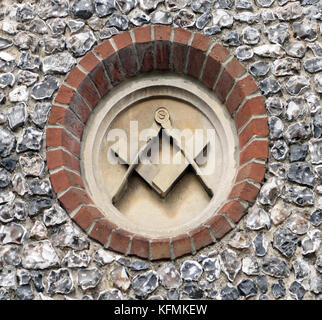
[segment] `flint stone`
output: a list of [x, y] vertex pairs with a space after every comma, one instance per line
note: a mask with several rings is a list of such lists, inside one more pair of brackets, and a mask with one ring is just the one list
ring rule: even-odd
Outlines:
[[27, 232], [24, 226], [16, 223], [12, 223], [7, 225], [2, 225], [0, 228], [0, 242], [2, 245], [7, 244], [22, 244], [25, 238]]
[[286, 141], [287, 139], [289, 143], [294, 143], [307, 139], [310, 135], [310, 127], [303, 121], [301, 121], [290, 125], [286, 131], [285, 135]]
[[44, 20], [37, 18], [36, 18], [32, 20], [28, 27], [28, 31], [42, 35], [48, 33], [48, 28]]
[[233, 16], [234, 20], [247, 23], [249, 24], [253, 24], [259, 22], [260, 16], [260, 14], [248, 12], [241, 12], [237, 14], [236, 14]]
[[57, 266], [60, 262], [59, 258], [52, 245], [49, 240], [42, 240], [44, 241], [33, 242], [26, 244], [25, 243], [23, 247], [22, 260], [22, 266], [27, 269], [45, 269]]
[[236, 0], [236, 9], [247, 10], [253, 10], [253, 6], [251, 0]]
[[302, 300], [306, 292], [305, 287], [304, 289], [303, 285], [296, 281], [293, 281], [289, 289], [290, 294], [296, 298], [298, 300]]
[[92, 0], [75, 0], [71, 8], [73, 15], [77, 18], [85, 19], [89, 19], [93, 14], [94, 12], [94, 5]]
[[283, 280], [278, 280], [278, 283], [273, 283], [271, 287], [271, 290], [273, 295], [275, 299], [278, 299], [285, 296], [286, 292], [286, 289]]
[[[155, 10], [159, 4], [160, 3], [164, 2], [164, 0], [139, 0], [139, 4], [141, 9], [149, 12]], [[202, 0], [196, 0], [198, 1], [194, 1], [191, 5], [193, 10], [195, 11], [195, 7], [198, 7], [199, 4], [201, 6], [200, 2], [201, 3], [204, 1]], [[209, 7], [210, 9], [210, 6]]]
[[238, 283], [237, 287], [241, 296], [243, 296], [247, 298], [257, 295], [258, 290], [255, 284], [252, 280], [248, 279], [243, 279]]
[[52, 19], [47, 22], [48, 25], [53, 35], [58, 37], [64, 34], [66, 29], [66, 24], [65, 20], [64, 20], [57, 18], [56, 19]]
[[248, 217], [246, 221], [246, 227], [251, 230], [259, 230], [265, 228], [270, 229], [271, 223], [270, 224], [270, 219], [268, 215], [265, 210], [255, 205], [249, 211]]
[[262, 263], [262, 270], [267, 274], [274, 277], [279, 278], [284, 278], [289, 277], [290, 273], [289, 267], [285, 261], [275, 256], [268, 256], [266, 257], [265, 257]]
[[[85, 55], [94, 45], [97, 42], [95, 37], [92, 31], [88, 31], [90, 32], [79, 33], [72, 36], [69, 40], [67, 44], [67, 48], [75, 57], [79, 57]], [[72, 58], [68, 58], [68, 61], [65, 61], [65, 66], [61, 66], [60, 65], [59, 70], [65, 69], [70, 66], [71, 63], [75, 63], [70, 59]], [[57, 57], [53, 60], [56, 61]], [[106, 26], [108, 26], [107, 23]], [[67, 55], [64, 56], [67, 57]], [[58, 68], [58, 66], [55, 67]]]
[[207, 258], [202, 261], [202, 265], [203, 269], [204, 270], [206, 275], [206, 279], [208, 282], [212, 282], [218, 279], [219, 279], [220, 274], [221, 270], [220, 262], [218, 258]]
[[39, 151], [41, 148], [41, 144], [43, 133], [41, 130], [31, 127], [29, 127], [24, 129], [20, 138], [18, 139], [16, 151], [19, 153], [22, 152], [29, 150]]
[[0, 52], [0, 72], [12, 72], [16, 66], [16, 62], [14, 57], [8, 53], [6, 52]]
[[[141, 11], [134, 13], [130, 19], [130, 21], [133, 25], [137, 26], [141, 26], [150, 22], [150, 17], [142, 11]], [[117, 30], [116, 27], [115, 29]], [[101, 36], [100, 37], [101, 39]]]
[[247, 44], [253, 45], [258, 43], [260, 39], [260, 33], [256, 28], [250, 27], [246, 27], [242, 32], [243, 41], [246, 45]]
[[255, 3], [260, 7], [266, 8], [271, 7], [275, 0], [255, 0]]
[[316, 276], [312, 278], [310, 284], [310, 290], [316, 294], [321, 294], [322, 292], [322, 277], [320, 276]]
[[221, 290], [220, 293], [222, 300], [236, 300], [238, 299], [240, 295], [238, 290], [231, 285], [232, 284], [227, 283]]
[[26, 121], [27, 117], [26, 107], [25, 103], [19, 103], [19, 104], [12, 108], [11, 109], [8, 114], [8, 119], [10, 128], [13, 130], [17, 129], [18, 127], [23, 126]]
[[8, 266], [14, 266], [16, 267], [20, 265], [21, 263], [21, 257], [20, 253], [21, 249], [16, 246], [10, 245], [2, 245], [0, 249], [0, 257], [1, 265]]
[[37, 103], [34, 108], [34, 110], [31, 116], [32, 121], [39, 127], [41, 128], [45, 128], [44, 127], [47, 122], [51, 108], [51, 103]]
[[28, 193], [30, 194], [30, 190], [28, 185], [26, 181], [20, 173], [15, 173], [12, 179], [13, 192], [14, 190], [18, 195], [23, 196], [27, 193]]
[[115, 27], [107, 28], [105, 27], [101, 29], [99, 33], [99, 37], [101, 40], [108, 39], [115, 35], [120, 33]]
[[248, 248], [250, 245], [250, 240], [247, 234], [247, 233], [242, 232], [238, 232], [234, 234], [233, 237], [229, 240], [228, 245], [236, 249], [241, 249]]
[[239, 259], [237, 258], [237, 254], [233, 251], [229, 249], [225, 249], [219, 256], [220, 258], [221, 268], [226, 275], [229, 281], [233, 282], [234, 280], [241, 268], [241, 263]]
[[24, 70], [39, 70], [41, 64], [40, 57], [38, 56], [32, 56], [29, 51], [25, 51], [21, 53], [17, 67]]
[[43, 220], [44, 224], [48, 227], [60, 225], [66, 222], [68, 219], [67, 213], [61, 207], [56, 204], [51, 208], [49, 209], [44, 211]]
[[313, 52], [316, 57], [322, 57], [322, 45], [320, 43], [316, 42], [307, 46], [313, 51]]
[[44, 224], [40, 221], [37, 220], [34, 224], [30, 232], [30, 238], [34, 238], [38, 240], [43, 240], [47, 238], [48, 238], [48, 234], [47, 229]]
[[168, 289], [175, 288], [175, 289], [180, 287], [182, 283], [182, 280], [178, 271], [172, 263], [164, 263], [157, 272], [161, 283], [164, 287]]
[[[118, 13], [113, 13], [106, 21], [105, 27], [115, 27], [121, 31], [124, 31], [128, 29], [129, 21], [127, 17]], [[172, 21], [171, 22], [172, 24]]]
[[268, 97], [265, 102], [265, 106], [267, 110], [271, 115], [278, 116], [282, 114], [284, 108], [284, 104], [280, 98], [276, 97]]
[[222, 40], [224, 41], [226, 45], [230, 46], [234, 46], [237, 47], [241, 45], [240, 38], [240, 34], [239, 36], [238, 32], [228, 32], [223, 38]]
[[26, 219], [25, 203], [22, 201], [17, 200], [14, 204], [13, 206], [13, 210], [15, 218], [18, 220], [22, 221]]
[[314, 58], [306, 60], [303, 65], [305, 70], [310, 73], [316, 73], [322, 70], [322, 58], [318, 57], [316, 58]]
[[70, 223], [66, 223], [59, 227], [58, 228], [56, 232], [53, 236], [53, 244], [56, 246], [66, 248], [71, 248], [78, 251], [86, 249], [88, 249], [89, 245], [89, 243], [87, 239], [88, 238], [84, 236]]
[[305, 53], [306, 53], [307, 47], [303, 42], [289, 42], [285, 48], [287, 55], [292, 56], [290, 57], [300, 58], [304, 57]]
[[0, 286], [3, 287], [8, 288], [12, 288], [16, 287], [16, 272], [15, 268], [11, 267], [5, 267], [0, 273]]
[[241, 61], [245, 61], [250, 59], [252, 58], [254, 54], [253, 50], [250, 46], [246, 45], [243, 45], [238, 47], [235, 52], [236, 57]]
[[0, 204], [7, 203], [12, 203], [14, 201], [15, 197], [14, 193], [10, 191], [5, 191], [0, 193]]
[[51, 295], [55, 294], [56, 293], [63, 294], [67, 294], [71, 292], [74, 288], [72, 275], [70, 271], [66, 268], [62, 268], [57, 270], [52, 270], [49, 274], [47, 278], [48, 287], [47, 292]]
[[320, 75], [316, 75], [314, 78], [315, 89], [317, 91], [315, 92], [322, 93], [322, 77]]
[[115, 0], [95, 0], [95, 9], [98, 16], [99, 17], [101, 18], [109, 15], [115, 12], [116, 10], [116, 4]]
[[258, 61], [249, 66], [249, 71], [253, 76], [258, 77], [264, 76], [268, 73], [270, 69], [270, 65], [266, 62], [260, 61]]
[[84, 291], [88, 289], [97, 287], [98, 284], [101, 280], [103, 276], [101, 272], [96, 268], [91, 269], [81, 270], [78, 273], [78, 286]]
[[56, 17], [64, 17], [68, 15], [68, 13], [69, 5], [67, 0], [41, 0], [39, 7], [39, 15], [42, 19], [46, 19]]
[[311, 163], [314, 164], [321, 164], [322, 162], [322, 139], [318, 140], [309, 142], [309, 149], [311, 157]]
[[25, 285], [29, 283], [31, 279], [31, 275], [30, 272], [24, 269], [18, 269], [17, 272], [17, 276], [19, 280], [19, 285]]
[[303, 15], [303, 11], [301, 6], [297, 3], [291, 3], [283, 7], [277, 9], [275, 12], [276, 15], [280, 21], [289, 21], [294, 20], [301, 17]]
[[100, 266], [104, 266], [104, 265], [112, 263], [115, 259], [115, 257], [113, 256], [105, 250], [104, 249], [100, 249], [95, 252], [93, 257], [94, 261], [98, 263]]
[[292, 257], [294, 254], [296, 250], [297, 245], [299, 241], [299, 238], [292, 232], [284, 228], [280, 227], [274, 234], [273, 245], [273, 247], [280, 251], [281, 253], [282, 254], [288, 258]]
[[0, 188], [4, 188], [10, 184], [10, 178], [9, 178], [7, 170], [3, 169], [0, 169]]
[[189, 298], [194, 299], [201, 299], [203, 296], [203, 291], [195, 284], [191, 282], [185, 282], [183, 290], [184, 293], [188, 295]]
[[314, 203], [314, 195], [313, 191], [305, 187], [297, 187], [293, 186], [295, 187], [291, 187], [289, 191], [292, 202], [300, 206], [312, 206]]
[[6, 38], [0, 37], [0, 50], [8, 48], [12, 46], [13, 45], [12, 41]]
[[277, 58], [283, 57], [285, 54], [285, 52], [281, 45], [277, 44], [272, 44], [274, 45], [263, 45], [256, 47], [253, 49], [255, 54], [262, 57]]
[[74, 34], [82, 29], [85, 25], [86, 24], [82, 21], [73, 20], [69, 20], [68, 22], [67, 20], [67, 25], [70, 30], [70, 33], [71, 35]]
[[65, 49], [66, 43], [66, 39], [64, 36], [60, 35], [58, 36], [53, 37], [49, 36], [43, 36], [43, 38], [39, 41], [39, 45], [41, 49], [41, 50], [47, 54], [53, 54], [57, 52], [62, 51]]
[[276, 140], [271, 148], [271, 153], [274, 158], [275, 159], [279, 161], [286, 159], [289, 150], [287, 145], [285, 141], [283, 140]]
[[[12, 209], [12, 208], [11, 204], [3, 204], [5, 205], [0, 205], [0, 221], [4, 223], [7, 223], [13, 221], [15, 212]], [[1, 262], [0, 264], [1, 266]]]
[[280, 179], [273, 177], [272, 177], [263, 185], [260, 191], [259, 196], [259, 202], [263, 205], [274, 205], [275, 203], [277, 198], [280, 194], [281, 187], [283, 183]]
[[200, 16], [197, 20], [196, 23], [196, 27], [200, 30], [202, 30], [212, 19], [213, 18], [211, 13], [207, 12], [206, 12]]
[[112, 290], [104, 291], [100, 292], [98, 298], [98, 300], [122, 300], [123, 298], [121, 291], [117, 289], [110, 289]]
[[295, 279], [300, 282], [301, 282], [309, 278], [311, 273], [309, 265], [306, 261], [301, 258], [298, 258], [292, 262], [292, 264], [294, 271], [295, 275]]
[[137, 0], [116, 0], [116, 2], [120, 11], [124, 14], [128, 14], [130, 11], [134, 9], [134, 8], [137, 4]]
[[110, 274], [110, 277], [113, 282], [114, 286], [124, 292], [128, 290], [131, 284], [130, 278], [126, 268], [123, 266], [119, 266], [112, 270]]
[[65, 256], [62, 261], [62, 264], [65, 265], [69, 268], [87, 268], [90, 262], [90, 257], [87, 251], [76, 252], [73, 250], [71, 251], [69, 251]]
[[270, 76], [259, 83], [259, 86], [263, 94], [266, 96], [266, 95], [278, 93], [281, 89], [280, 83], [274, 78], [275, 77]]
[[280, 23], [273, 26], [271, 26], [265, 29], [264, 32], [266, 33], [269, 40], [271, 42], [275, 44], [279, 44], [282, 45], [289, 40], [290, 36], [289, 27], [287, 24], [283, 23]]
[[13, 86], [15, 82], [15, 76], [11, 73], [5, 73], [0, 75], [0, 88], [3, 89], [7, 87], [13, 87]]
[[180, 10], [178, 14], [175, 16], [174, 23], [176, 25], [179, 27], [183, 28], [187, 28], [192, 27], [195, 23], [195, 15], [186, 10]]
[[22, 70], [18, 72], [17, 77], [17, 83], [20, 85], [24, 85], [28, 87], [32, 86], [34, 84], [38, 81], [39, 77], [40, 76], [36, 73], [31, 72], [26, 70]]
[[316, 113], [313, 119], [313, 134], [314, 138], [320, 138], [322, 135], [322, 113]]
[[146, 262], [138, 260], [136, 260], [130, 263], [132, 264], [129, 265], [129, 269], [130, 269], [134, 271], [138, 271], [145, 270], [149, 269], [149, 266]]
[[256, 258], [252, 256], [247, 256], [243, 258], [242, 263], [242, 270], [245, 274], [250, 275], [258, 275], [260, 270], [260, 268], [258, 262]]
[[185, 280], [198, 281], [202, 274], [203, 270], [201, 266], [198, 262], [191, 260], [186, 260], [182, 265], [180, 269], [181, 275], [181, 277]]
[[302, 21], [293, 23], [292, 26], [295, 38], [300, 40], [304, 40], [310, 42], [314, 42], [317, 38], [317, 31], [316, 33], [317, 26], [315, 22], [311, 22], [305, 19]]
[[284, 59], [279, 59], [274, 61], [271, 67], [272, 73], [276, 76], [278, 77], [283, 76], [292, 75], [300, 70], [300, 64], [299, 60], [290, 58], [286, 58]]
[[55, 77], [47, 75], [44, 80], [44, 81], [37, 83], [32, 89], [31, 96], [36, 100], [41, 100], [51, 98], [54, 93], [58, 88], [59, 87], [59, 83], [57, 79]]
[[216, 25], [221, 28], [228, 28], [232, 27], [234, 20], [233, 16], [227, 11], [222, 9], [219, 9], [213, 12], [213, 24]]
[[268, 290], [268, 285], [267, 276], [265, 275], [260, 275], [258, 276], [257, 276], [255, 280], [256, 284], [261, 292], [264, 293], [266, 293]]
[[11, 300], [10, 295], [8, 290], [2, 287], [0, 289], [0, 298], [1, 302], [3, 300]]
[[13, 38], [13, 42], [16, 47], [21, 50], [30, 50], [33, 52], [35, 52], [38, 46], [38, 39], [33, 35], [25, 31], [21, 31]]
[[316, 209], [318, 210], [313, 211], [311, 215], [310, 216], [310, 221], [313, 226], [317, 227], [321, 225], [322, 221], [322, 210], [320, 209]]
[[303, 98], [301, 97], [294, 97], [287, 100], [286, 109], [285, 115], [287, 120], [290, 121], [295, 120], [304, 114], [306, 109], [305, 106], [305, 102]]
[[276, 17], [274, 13], [271, 9], [264, 9], [262, 10], [261, 11], [261, 17], [265, 25], [266, 24], [270, 23], [276, 20]]
[[172, 11], [172, 12], [180, 10], [186, 7], [187, 6], [187, 2], [184, 0], [165, 0], [166, 4], [166, 7], [168, 11]]
[[270, 213], [271, 218], [273, 223], [276, 225], [280, 224], [285, 221], [290, 214], [291, 214], [291, 210], [289, 206], [283, 202], [278, 202], [272, 209]]
[[167, 300], [180, 300], [181, 295], [179, 290], [177, 289], [172, 288], [172, 289], [167, 290]]
[[26, 86], [24, 85], [22, 86], [17, 87], [9, 93], [9, 100], [12, 102], [24, 102], [28, 100], [29, 93]]
[[262, 257], [266, 255], [268, 248], [269, 243], [264, 233], [263, 232], [259, 232], [253, 240], [252, 245], [253, 243], [253, 246], [256, 256]]
[[144, 273], [138, 275], [133, 278], [132, 285], [133, 288], [136, 296], [143, 298], [144, 298], [149, 294], [153, 292], [158, 286], [158, 276], [156, 272], [151, 270]]
[[296, 164], [291, 164], [291, 165], [288, 172], [288, 178], [289, 180], [300, 184], [305, 185], [312, 187], [313, 187], [315, 183], [315, 179], [313, 171], [311, 165], [304, 163], [305, 164], [300, 164], [294, 163]]
[[37, 15], [37, 8], [29, 3], [25, 3], [27, 4], [20, 5], [17, 7], [16, 14], [16, 20], [19, 22], [25, 22], [34, 19], [35, 15], [36, 13]]
[[159, 24], [168, 25], [172, 24], [173, 20], [172, 16], [170, 12], [164, 11], [158, 10], [160, 11], [154, 11], [151, 16], [151, 23], [154, 24]]

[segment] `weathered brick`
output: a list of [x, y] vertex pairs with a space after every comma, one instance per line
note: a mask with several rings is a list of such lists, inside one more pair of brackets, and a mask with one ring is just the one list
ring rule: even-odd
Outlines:
[[50, 150], [46, 152], [46, 160], [48, 169], [51, 170], [62, 167], [63, 166], [72, 169], [72, 170], [80, 172], [80, 170], [79, 159], [62, 149], [57, 149], [53, 150]]
[[63, 104], [68, 105], [75, 94], [75, 90], [71, 89], [73, 88], [68, 87], [65, 85], [61, 85], [54, 100], [54, 102]]
[[255, 140], [250, 143], [240, 154], [240, 165], [242, 165], [252, 159], [264, 159], [264, 160], [268, 158], [268, 143], [267, 139], [262, 139], [258, 140]]
[[253, 162], [251, 162], [246, 165], [240, 169], [239, 169], [236, 181], [237, 182], [248, 179], [250, 179], [259, 183], [263, 181], [265, 174], [266, 170], [266, 166], [264, 164]]
[[114, 86], [118, 84], [125, 79], [122, 72], [121, 63], [119, 58], [117, 54], [113, 54], [108, 58], [104, 60], [104, 64], [109, 77], [111, 81]]
[[242, 182], [234, 186], [229, 196], [229, 199], [239, 198], [245, 201], [247, 201], [251, 203], [254, 203], [256, 199], [259, 189], [255, 186], [251, 184], [248, 182]]
[[209, 232], [208, 228], [204, 227], [205, 226], [201, 226], [189, 232], [194, 242], [195, 249], [198, 250], [212, 243], [213, 241], [213, 240]]
[[76, 188], [72, 187], [66, 192], [58, 197], [59, 201], [61, 202], [68, 213], [72, 213], [75, 209], [81, 205], [91, 204], [93, 203], [86, 191], [83, 189]]
[[84, 231], [87, 231], [88, 229], [96, 219], [100, 219], [104, 217], [102, 213], [95, 207], [91, 206], [82, 206], [72, 218], [73, 221], [77, 223]]
[[94, 239], [101, 243], [103, 246], [105, 245], [112, 230], [116, 228], [116, 225], [115, 225], [106, 219], [102, 219], [95, 222], [95, 224], [90, 233], [89, 236]]
[[260, 118], [252, 119], [243, 129], [239, 134], [239, 148], [243, 148], [251, 138], [255, 136], [262, 137], [267, 137], [269, 133], [267, 119], [266, 117], [264, 118]]
[[173, 249], [175, 257], [180, 257], [186, 254], [191, 254], [192, 250], [190, 237], [187, 235], [178, 235], [180, 236], [173, 237], [172, 240]]
[[236, 200], [232, 200], [224, 205], [222, 207], [219, 211], [219, 213], [224, 214], [225, 214], [235, 223], [237, 223], [244, 215], [246, 211], [244, 207], [237, 201]]
[[132, 240], [132, 242], [130, 252], [129, 254], [131, 255], [135, 255], [137, 256], [145, 259], [149, 258], [149, 240], [146, 238], [138, 236], [134, 236]]
[[96, 68], [96, 67], [100, 62], [100, 60], [92, 53], [94, 52], [88, 52], [79, 62], [79, 63], [86, 71], [90, 73], [92, 70]]
[[69, 171], [65, 169], [62, 169], [58, 171], [50, 174], [50, 180], [54, 190], [56, 194], [57, 193], [61, 192], [72, 186], [77, 187], [84, 187], [83, 182], [80, 176], [77, 174], [73, 172]]
[[216, 239], [220, 239], [226, 235], [226, 234], [232, 230], [232, 228], [231, 226], [225, 217], [219, 214], [217, 215], [216, 215], [208, 221], [205, 223], [212, 229]]
[[66, 78], [65, 82], [69, 84], [71, 86], [75, 88], [77, 88], [84, 79], [85, 79], [86, 75], [85, 73], [81, 71], [78, 67], [74, 67], [69, 73], [67, 77]]
[[124, 230], [119, 230], [121, 229], [117, 230], [114, 230], [112, 233], [109, 245], [109, 248], [115, 251], [125, 254], [129, 245], [131, 237], [131, 234], [128, 232]]
[[166, 259], [171, 258], [170, 245], [170, 239], [153, 239], [151, 242], [151, 259], [153, 260]]
[[78, 87], [77, 89], [80, 95], [88, 102], [92, 109], [95, 108], [95, 107], [100, 99], [96, 88], [89, 79], [90, 78], [86, 78]]

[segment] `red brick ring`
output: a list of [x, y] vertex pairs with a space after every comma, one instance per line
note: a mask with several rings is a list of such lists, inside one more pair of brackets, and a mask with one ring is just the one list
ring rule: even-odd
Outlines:
[[[220, 239], [232, 229], [245, 213], [249, 204], [254, 203], [266, 170], [265, 162], [268, 157], [268, 132], [267, 117], [263, 99], [255, 82], [245, 69], [230, 53], [227, 49], [200, 34], [178, 28], [172, 28], [168, 26], [146, 26], [119, 34], [97, 46], [92, 52], [87, 53], [71, 71], [58, 91], [53, 104], [46, 133], [47, 163], [50, 173], [50, 180], [59, 200], [71, 217], [89, 236], [108, 248], [126, 255], [133, 255], [153, 260], [165, 258], [175, 258], [192, 253]], [[224, 103], [235, 122], [239, 137], [240, 151], [240, 167], [233, 187], [226, 202], [212, 218], [194, 230], [176, 237], [163, 239], [150, 239], [127, 232], [109, 221], [105, 217], [95, 205], [85, 189], [82, 179], [80, 167], [80, 144], [84, 127], [92, 111], [104, 95], [124, 79], [155, 70], [175, 72], [196, 78], [216, 93], [219, 99]]]

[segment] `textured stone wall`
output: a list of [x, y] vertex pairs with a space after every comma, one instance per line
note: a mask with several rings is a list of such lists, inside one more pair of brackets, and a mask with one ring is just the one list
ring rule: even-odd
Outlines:
[[[207, 1], [169, 0], [164, 1], [132, 0], [68, 0], [14, 1], [5, 0], [0, 3], [0, 189], [0, 299], [115, 299], [119, 298], [170, 299], [206, 298], [213, 299], [320, 299], [322, 291], [322, 253], [320, 249], [322, 212], [322, 120], [320, 99], [322, 91], [322, 24], [322, 4], [315, 0], [288, 1], [284, 0], [229, 0]], [[255, 203], [235, 229], [220, 241], [211, 245], [195, 254], [172, 261], [150, 262], [122, 256], [103, 249], [101, 245], [89, 239], [71, 219], [60, 205], [50, 183], [48, 172], [50, 160], [45, 153], [45, 132], [52, 102], [66, 75], [88, 51], [101, 42], [121, 32], [145, 24], [161, 24], [184, 28], [204, 34], [213, 41], [227, 47], [253, 76], [265, 98], [270, 135], [270, 151], [265, 180]]]

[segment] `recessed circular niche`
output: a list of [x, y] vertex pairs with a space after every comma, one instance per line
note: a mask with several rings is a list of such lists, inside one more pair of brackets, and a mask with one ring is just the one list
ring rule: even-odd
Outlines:
[[[192, 230], [211, 218], [227, 198], [231, 190], [237, 172], [239, 155], [237, 134], [234, 123], [225, 106], [221, 104], [214, 94], [197, 82], [181, 75], [164, 74], [145, 75], [123, 82], [102, 99], [91, 115], [84, 132], [81, 147], [81, 168], [86, 189], [94, 202], [107, 219], [123, 229], [135, 234], [151, 238], [174, 237]], [[170, 115], [172, 128], [183, 134], [182, 146], [190, 139], [195, 142], [191, 156], [204, 175], [198, 175], [189, 159], [172, 141], [162, 140], [162, 132], [153, 142], [158, 144], [158, 153], [150, 158], [150, 163], [139, 164], [126, 179], [125, 177], [136, 152], [147, 142], [142, 139], [137, 149], [131, 148], [136, 142], [133, 138], [133, 128], [137, 127], [139, 134], [155, 125], [155, 114], [158, 108], [165, 108]], [[125, 162], [110, 163], [108, 153], [118, 152], [112, 148], [115, 143], [128, 144], [125, 146], [127, 156], [119, 157]], [[125, 135], [121, 141], [108, 139], [110, 132], [119, 128]], [[121, 187], [123, 179], [127, 181], [118, 199], [114, 204], [113, 197]], [[206, 148], [207, 152], [199, 152], [196, 140], [198, 133], [202, 135], [200, 146]], [[173, 156], [181, 157], [180, 161], [174, 162]], [[201, 181], [200, 176], [206, 180], [206, 185]], [[198, 161], [198, 155], [203, 157], [203, 161]], [[212, 192], [207, 190], [208, 184]], [[165, 156], [169, 152], [169, 157]]]

